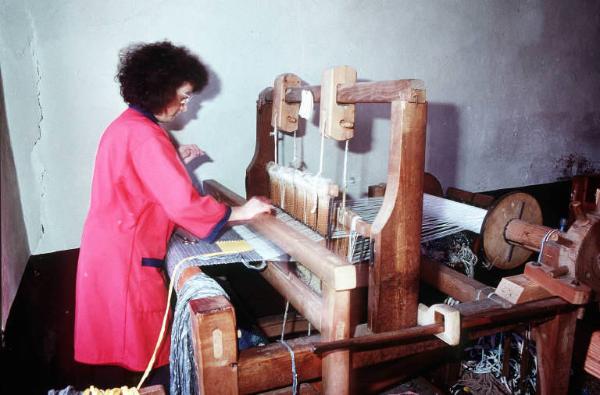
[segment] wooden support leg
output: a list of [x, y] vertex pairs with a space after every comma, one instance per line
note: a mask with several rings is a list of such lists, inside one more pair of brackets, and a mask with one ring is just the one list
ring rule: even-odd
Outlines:
[[[351, 333], [350, 322], [350, 299], [351, 295], [350, 291], [336, 291], [324, 286], [323, 290], [324, 300], [324, 309], [321, 335], [322, 341], [330, 341], [349, 338]], [[323, 394], [349, 394], [350, 390], [350, 371], [351, 363], [349, 350], [339, 350], [323, 354], [322, 365], [322, 376]]]
[[272, 103], [266, 101], [260, 96], [257, 106], [257, 127], [256, 144], [254, 156], [246, 171], [246, 195], [248, 199], [253, 196], [269, 194], [269, 178], [266, 169], [266, 164], [274, 159], [274, 143], [273, 138], [270, 134], [271, 130]]
[[395, 100], [392, 104], [392, 125], [387, 187], [382, 207], [373, 224], [371, 236], [374, 241], [375, 261], [371, 269], [369, 278], [368, 313], [369, 328], [376, 333], [404, 328], [416, 325], [419, 287], [420, 241], [422, 214], [426, 113], [427, 107], [426, 103], [414, 103]]
[[196, 374], [197, 374], [199, 390], [201, 394], [238, 394], [237, 349], [236, 323], [234, 309], [227, 299], [221, 296], [191, 300], [190, 307], [193, 318], [192, 325]]
[[577, 315], [576, 311], [556, 315], [555, 318], [536, 327], [533, 332], [536, 346], [538, 365], [538, 393], [542, 395], [554, 395], [567, 394], [568, 390], [570, 372]]

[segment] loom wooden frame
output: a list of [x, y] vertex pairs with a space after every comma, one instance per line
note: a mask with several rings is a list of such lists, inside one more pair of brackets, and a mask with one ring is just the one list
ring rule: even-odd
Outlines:
[[[276, 289], [319, 331], [320, 335], [295, 339], [288, 341], [294, 352], [298, 378], [302, 383], [322, 379], [321, 392], [329, 394], [377, 391], [393, 382], [387, 377], [372, 377], [359, 387], [357, 374], [368, 375], [363, 368], [396, 360], [407, 374], [415, 374], [415, 360], [422, 366], [431, 366], [448, 346], [432, 335], [443, 331], [443, 324], [416, 326], [417, 295], [420, 280], [464, 303], [458, 307], [463, 317], [462, 328], [469, 328], [468, 337], [472, 338], [514, 328], [533, 327], [540, 355], [541, 394], [567, 393], [569, 372], [555, 363], [571, 359], [575, 321], [577, 308], [555, 297], [514, 306], [493, 295], [494, 289], [420, 256], [419, 241], [421, 214], [413, 202], [422, 200], [426, 104], [422, 81], [402, 80], [338, 85], [337, 94], [338, 103], [392, 103], [392, 152], [384, 205], [374, 225], [375, 265], [350, 265], [318, 244], [266, 216], [252, 221], [252, 225], [274, 240], [324, 281], [321, 297], [302, 282], [283, 264], [272, 264], [261, 274]], [[253, 393], [291, 386], [291, 353], [279, 343], [237, 352], [237, 342], [223, 343], [216, 334], [231, 327], [230, 305], [221, 299], [222, 306], [203, 309], [200, 303], [190, 303], [190, 313], [193, 317], [196, 373], [202, 388], [213, 388], [216, 393]], [[247, 197], [269, 194], [265, 165], [273, 158], [273, 141], [269, 134], [271, 130], [272, 89], [268, 88], [260, 93], [257, 109], [257, 134], [255, 154], [246, 172]], [[207, 192], [228, 204], [239, 205], [245, 200], [213, 180], [205, 183]], [[356, 310], [365, 307], [356, 298], [356, 289], [369, 286], [368, 325], [355, 321]], [[284, 98], [290, 103], [299, 101], [301, 89], [310, 89], [318, 102], [320, 87], [289, 88]], [[200, 325], [206, 313], [222, 316], [215, 326]], [[179, 285], [199, 269], [191, 267], [182, 274]], [[398, 199], [401, 187], [404, 196], [412, 196], [413, 207]], [[413, 105], [413, 119], [403, 118], [408, 103]], [[381, 242], [392, 244], [391, 253], [382, 253]], [[217, 358], [217, 351], [227, 348], [227, 358]], [[301, 392], [309, 393], [315, 388], [301, 387]], [[396, 381], [404, 378], [395, 371]], [[421, 110], [415, 117], [414, 112], [420, 104]], [[402, 239], [401, 231], [408, 235], [408, 239]], [[413, 135], [405, 136], [412, 126]]]

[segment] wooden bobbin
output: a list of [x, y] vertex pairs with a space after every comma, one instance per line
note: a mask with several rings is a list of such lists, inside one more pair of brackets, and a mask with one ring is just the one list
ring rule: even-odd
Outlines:
[[354, 136], [355, 104], [338, 104], [337, 99], [337, 91], [338, 85], [352, 83], [356, 82], [357, 76], [356, 70], [348, 66], [338, 66], [324, 71], [322, 79], [320, 105], [320, 133], [330, 138], [340, 141], [346, 141]]
[[496, 267], [503, 269], [511, 269], [519, 266], [526, 262], [531, 255], [532, 251], [515, 245], [510, 243], [505, 239], [504, 232], [507, 225], [512, 219], [518, 219], [532, 224], [541, 225], [543, 221], [541, 209], [536, 199], [530, 195], [522, 192], [514, 192], [505, 195], [498, 199], [491, 205], [483, 222], [480, 234], [482, 237], [484, 254], [488, 262], [492, 263]]
[[288, 89], [294, 87], [300, 87], [302, 80], [297, 76], [290, 73], [280, 75], [275, 79], [273, 93], [273, 106], [271, 122], [271, 126], [277, 130], [290, 133], [296, 131], [298, 128], [298, 114], [300, 106], [300, 103], [287, 103], [285, 100], [285, 95]]

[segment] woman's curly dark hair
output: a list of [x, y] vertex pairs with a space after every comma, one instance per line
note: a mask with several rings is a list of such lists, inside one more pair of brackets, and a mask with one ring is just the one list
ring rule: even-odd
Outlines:
[[182, 46], [176, 46], [167, 40], [162, 42], [134, 44], [120, 51], [120, 60], [116, 77], [120, 84], [121, 95], [127, 103], [139, 106], [155, 114], [161, 112], [174, 98], [179, 87], [187, 81], [192, 85], [195, 92], [202, 90], [208, 82], [208, 73], [206, 68], [195, 55], [191, 54], [189, 50]]

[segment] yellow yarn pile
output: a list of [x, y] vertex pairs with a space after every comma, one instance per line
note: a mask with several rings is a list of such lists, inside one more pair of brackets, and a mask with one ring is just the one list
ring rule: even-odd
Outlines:
[[104, 390], [101, 390], [93, 386], [88, 387], [83, 393], [85, 395], [139, 395], [138, 389], [134, 388], [129, 388], [124, 386], [120, 388], [116, 388]]

